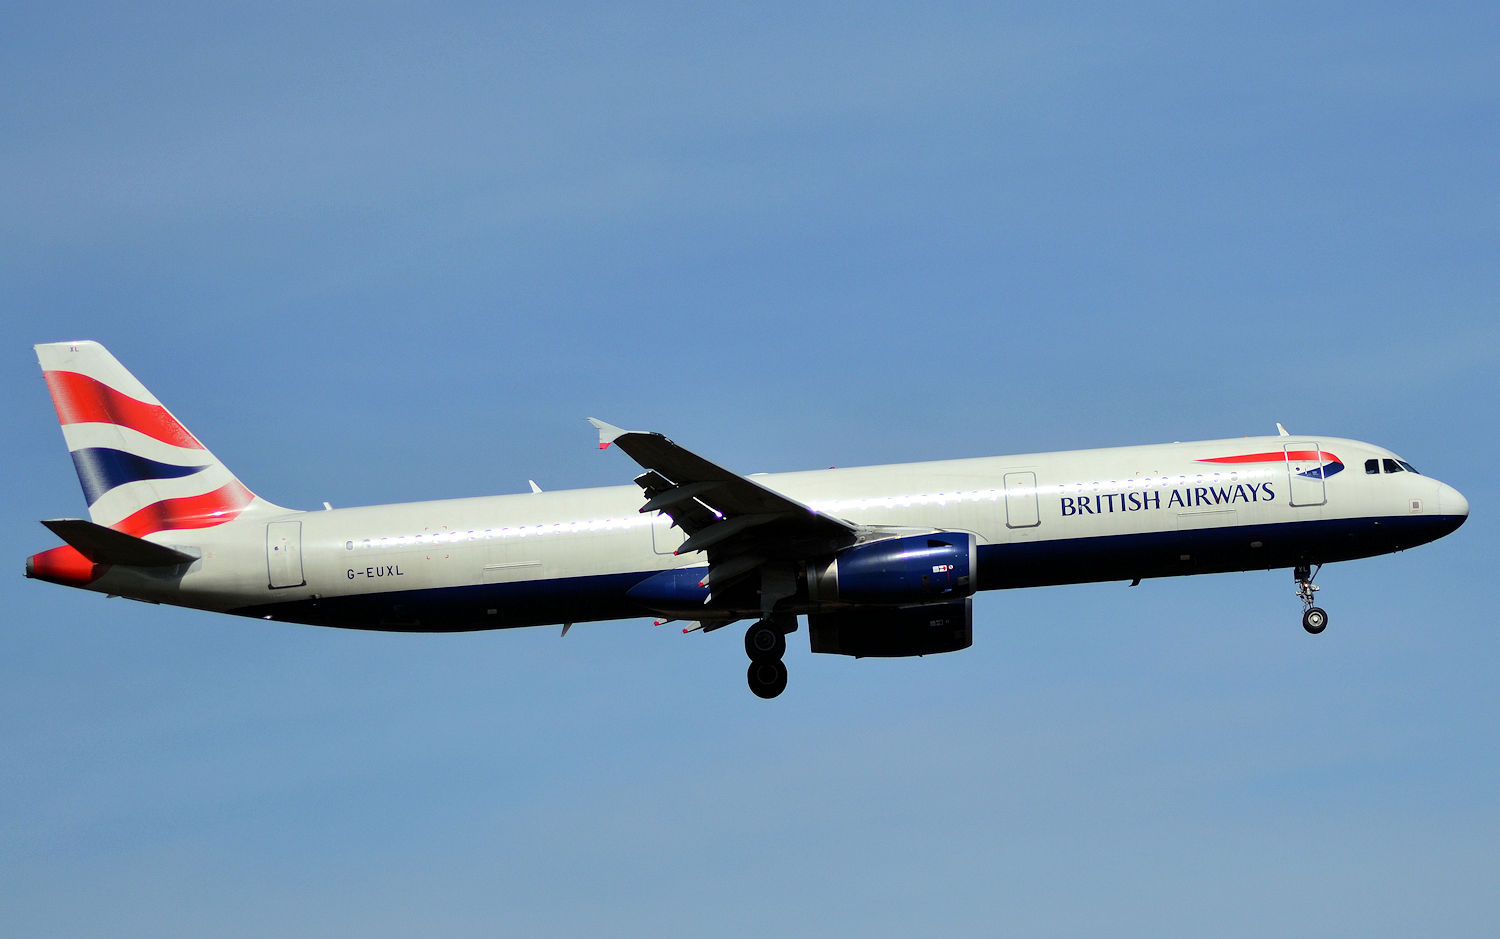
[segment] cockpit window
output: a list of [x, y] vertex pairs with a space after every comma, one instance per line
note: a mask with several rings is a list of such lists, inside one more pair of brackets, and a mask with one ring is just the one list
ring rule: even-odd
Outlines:
[[1407, 472], [1417, 475], [1421, 474], [1407, 461], [1390, 458], [1376, 459], [1366, 459], [1364, 466], [1366, 474], [1373, 475], [1382, 473], [1391, 474]]

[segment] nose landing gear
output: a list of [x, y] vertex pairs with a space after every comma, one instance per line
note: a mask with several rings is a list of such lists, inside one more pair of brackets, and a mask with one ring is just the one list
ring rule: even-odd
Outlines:
[[1322, 565], [1317, 565], [1315, 570], [1307, 565], [1299, 565], [1293, 570], [1297, 586], [1297, 595], [1304, 605], [1302, 621], [1303, 628], [1310, 634], [1317, 635], [1325, 630], [1328, 619], [1326, 611], [1314, 605], [1314, 595], [1320, 588], [1313, 584], [1313, 579]]

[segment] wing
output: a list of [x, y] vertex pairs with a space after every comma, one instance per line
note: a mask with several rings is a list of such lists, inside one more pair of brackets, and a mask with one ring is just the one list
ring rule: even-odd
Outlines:
[[614, 443], [646, 471], [635, 479], [648, 497], [640, 512], [662, 511], [689, 536], [675, 552], [679, 555], [702, 551], [707, 555], [709, 571], [704, 583], [718, 592], [759, 572], [761, 576], [761, 607], [766, 614], [777, 599], [792, 594], [795, 574], [789, 563], [832, 554], [860, 540], [860, 528], [848, 522], [828, 515], [704, 459], [658, 433], [628, 431], [590, 417], [600, 436], [601, 450]]

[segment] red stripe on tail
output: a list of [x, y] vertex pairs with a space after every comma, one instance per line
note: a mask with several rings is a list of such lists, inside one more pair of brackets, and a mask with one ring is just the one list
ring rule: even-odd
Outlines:
[[114, 529], [139, 537], [164, 530], [195, 529], [213, 527], [233, 520], [254, 500], [253, 493], [235, 480], [218, 489], [203, 495], [162, 500], [145, 507], [112, 526]]
[[46, 371], [44, 374], [61, 424], [104, 423], [127, 427], [159, 441], [175, 446], [201, 450], [206, 448], [161, 406], [140, 401], [83, 374], [63, 371]]

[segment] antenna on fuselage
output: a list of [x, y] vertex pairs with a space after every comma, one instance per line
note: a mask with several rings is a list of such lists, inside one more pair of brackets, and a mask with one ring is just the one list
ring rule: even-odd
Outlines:
[[1276, 427], [1278, 431], [1278, 435], [1282, 437], [1289, 437], [1290, 435], [1283, 425], [1279, 422], [1276, 422]]

